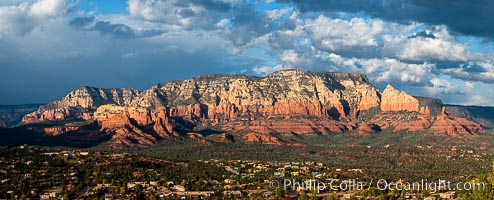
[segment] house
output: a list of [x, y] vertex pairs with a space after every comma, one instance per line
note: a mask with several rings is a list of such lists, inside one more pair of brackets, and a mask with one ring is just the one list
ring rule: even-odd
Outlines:
[[167, 181], [165, 184], [165, 186], [169, 186], [168, 187], [175, 185], [173, 181]]
[[285, 172], [283, 171], [279, 172], [274, 172], [274, 176], [278, 177], [282, 177], [285, 176]]
[[113, 198], [113, 194], [108, 194], [108, 193], [104, 195], [104, 200], [112, 200]]
[[263, 191], [262, 193], [262, 197], [266, 198], [272, 196], [273, 194], [273, 192], [269, 191]]
[[223, 196], [234, 198], [241, 198], [242, 196], [242, 195], [241, 191], [237, 190], [233, 191], [225, 191], [223, 192]]
[[346, 193], [348, 194], [343, 194], [343, 198], [346, 199], [350, 199], [355, 197], [356, 196], [352, 193]]
[[178, 192], [182, 192], [186, 191], [186, 188], [184, 186], [178, 185], [176, 185], [170, 188], [171, 189]]
[[348, 172], [354, 172], [363, 173], [363, 170], [361, 169], [348, 169]]
[[295, 200], [299, 198], [299, 195], [296, 193], [289, 193], [284, 196], [284, 200]]
[[453, 199], [455, 195], [455, 192], [454, 191], [450, 191], [450, 192], [439, 193], [439, 197], [442, 199]]
[[49, 200], [50, 198], [50, 196], [46, 194], [42, 194], [41, 196], [40, 194], [40, 200]]
[[60, 194], [62, 190], [62, 187], [55, 187], [48, 189], [44, 190], [44, 194], [50, 196], [48, 197], [53, 198], [57, 197], [57, 194]]

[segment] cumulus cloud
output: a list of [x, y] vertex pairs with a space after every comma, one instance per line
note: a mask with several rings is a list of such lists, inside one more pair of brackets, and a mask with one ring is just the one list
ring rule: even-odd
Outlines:
[[266, 11], [266, 17], [271, 20], [276, 20], [289, 14], [292, 10], [292, 8], [283, 8], [281, 9], [275, 9]]
[[308, 20], [306, 23], [305, 28], [309, 33], [315, 45], [327, 50], [336, 50], [342, 48], [355, 48], [372, 46], [373, 47], [377, 46], [376, 36], [383, 32], [383, 22], [379, 20], [365, 20], [361, 18], [354, 18], [350, 20], [334, 19], [323, 16], [319, 16], [316, 20]]
[[40, 0], [32, 5], [28, 14], [39, 17], [52, 16], [58, 16], [64, 14], [67, 10], [67, 4], [66, 0]]
[[455, 61], [467, 61], [467, 53], [465, 47], [462, 45], [453, 43], [439, 39], [430, 38], [416, 37], [407, 40], [405, 44], [402, 48], [397, 54], [398, 57], [402, 59], [413, 60], [432, 60]]
[[289, 69], [290, 68], [281, 64], [276, 64], [278, 65], [272, 66], [255, 67], [251, 70], [257, 75], [259, 75], [264, 76], [271, 73], [275, 71], [287, 69]]
[[382, 37], [383, 41], [383, 50], [385, 54], [395, 56], [400, 59], [416, 61], [461, 61], [466, 62], [471, 57], [465, 45], [457, 43], [454, 38], [450, 35], [448, 30], [444, 27], [435, 27], [434, 30], [424, 30], [416, 32], [409, 36], [404, 33], [393, 35], [388, 34]]
[[23, 3], [18, 5], [4, 6], [0, 7], [0, 24], [3, 24], [0, 27], [0, 32], [7, 32], [24, 33], [29, 31], [33, 28], [35, 24], [32, 20], [27, 14], [29, 5], [28, 3]]
[[456, 78], [468, 81], [480, 81], [486, 83], [494, 83], [494, 64], [489, 61], [479, 61], [475, 62], [470, 62], [465, 64], [457, 63], [453, 66], [445, 67], [439, 70], [441, 73], [449, 75]]
[[131, 16], [138, 17], [146, 20], [160, 22], [169, 25], [174, 28], [181, 29], [191, 29], [196, 28], [213, 29], [218, 21], [218, 16], [229, 11], [231, 7], [230, 3], [225, 1], [205, 0], [168, 0], [164, 1], [158, 0], [128, 0], [128, 10]]
[[19, 34], [23, 35], [28, 33], [33, 30], [36, 26], [41, 25], [46, 22], [53, 19], [53, 18], [62, 16], [70, 12], [75, 5], [75, 3], [71, 1], [63, 0], [37, 0], [39, 1], [32, 2], [28, 1], [16, 4], [15, 5], [15, 1], [0, 7], [0, 24], [3, 24], [0, 28], [0, 32], [11, 32], [15, 34]]
[[[379, 87], [390, 83], [413, 94], [445, 98], [445, 102], [490, 102], [482, 100], [486, 95], [473, 98], [478, 93], [481, 83], [494, 83], [494, 58], [486, 51], [491, 51], [492, 44], [483, 42], [483, 38], [461, 35], [466, 32], [448, 23], [423, 19], [411, 14], [435, 4], [404, 1], [376, 1], [381, 4], [372, 4], [362, 1], [321, 1], [317, 4], [306, 4], [313, 1], [299, 1], [289, 4], [271, 1], [207, 0], [128, 0], [126, 4], [128, 13], [106, 14], [77, 9], [77, 0], [5, 0], [0, 2], [0, 64], [7, 78], [0, 80], [1, 85], [17, 81], [20, 89], [0, 88], [0, 93], [9, 95], [0, 99], [0, 103], [24, 101], [34, 95], [43, 99], [54, 98], [81, 85], [90, 85], [106, 87], [133, 87], [144, 89], [155, 83], [209, 73], [232, 73], [245, 72], [263, 76], [273, 71], [290, 68], [301, 68], [312, 71], [334, 71], [364, 73]], [[48, 77], [36, 85], [52, 88], [53, 93], [42, 93], [28, 88], [40, 77]], [[395, 12], [404, 14], [394, 19]], [[463, 94], [472, 98], [460, 98]], [[450, 9], [454, 7], [449, 5], [444, 9]]]
[[351, 71], [368, 74], [372, 80], [378, 83], [390, 83], [398, 85], [402, 85], [406, 84], [413, 85], [428, 85], [432, 74], [431, 72], [435, 66], [434, 64], [425, 63], [421, 64], [410, 64], [402, 62], [396, 59], [386, 58], [379, 59], [375, 58], [369, 59], [345, 58], [338, 55], [331, 54], [330, 59], [336, 66], [349, 68]]
[[280, 2], [288, 2], [293, 3], [303, 12], [318, 12], [339, 13], [343, 12], [365, 14], [373, 18], [379, 18], [388, 21], [393, 21], [403, 23], [407, 23], [413, 21], [436, 25], [446, 25], [456, 32], [469, 35], [479, 36], [493, 38], [494, 33], [494, 29], [492, 25], [494, 21], [494, 16], [489, 14], [494, 7], [494, 3], [490, 0], [464, 1], [460, 1], [452, 2], [447, 0], [429, 1], [414, 1], [408, 0], [400, 1], [378, 0], [369, 1], [363, 0], [347, 0], [343, 1], [335, 0], [277, 0]]
[[431, 86], [424, 87], [429, 96], [438, 96], [441, 94], [464, 94], [464, 93], [461, 88], [451, 83], [450, 81], [435, 77], [430, 80], [430, 81], [433, 85]]
[[298, 53], [293, 50], [286, 50], [281, 54], [280, 59], [283, 62], [288, 64], [292, 66], [300, 66], [307, 65], [309, 59], [304, 58], [300, 56], [299, 55]]

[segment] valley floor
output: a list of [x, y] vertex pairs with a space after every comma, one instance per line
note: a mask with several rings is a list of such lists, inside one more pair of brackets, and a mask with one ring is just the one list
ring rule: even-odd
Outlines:
[[331, 199], [337, 197], [359, 197], [388, 198], [409, 197], [423, 198], [433, 196], [467, 197], [476, 193], [461, 191], [450, 191], [443, 189], [434, 193], [429, 190], [399, 192], [388, 190], [378, 190], [374, 187], [332, 191], [325, 188], [320, 195], [306, 188], [297, 190], [292, 187], [281, 190], [277, 187], [273, 187], [273, 183], [283, 183], [287, 180], [302, 182], [312, 180], [350, 184], [355, 181], [371, 184], [377, 180], [384, 180], [395, 183], [399, 181], [411, 182], [444, 180], [454, 182], [468, 182], [483, 174], [489, 174], [492, 169], [494, 142], [494, 134], [490, 131], [484, 135], [460, 137], [440, 136], [427, 133], [395, 133], [383, 131], [379, 135], [353, 136], [347, 134], [325, 135], [284, 135], [297, 141], [297, 145], [271, 145], [207, 142], [199, 142], [191, 140], [166, 140], [149, 147], [138, 147], [118, 149], [111, 149], [104, 145], [88, 148], [43, 147], [26, 145], [1, 147], [0, 178], [1, 183], [0, 198], [14, 199], [21, 198], [42, 198], [60, 197], [73, 198], [77, 197], [119, 199], [161, 198], [172, 199], [185, 197], [224, 198], [251, 198], [307, 197]]

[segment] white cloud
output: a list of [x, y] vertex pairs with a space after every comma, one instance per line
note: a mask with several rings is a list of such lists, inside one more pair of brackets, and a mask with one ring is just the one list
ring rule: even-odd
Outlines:
[[468, 54], [464, 46], [460, 44], [455, 44], [451, 42], [435, 38], [427, 38], [415, 37], [417, 38], [408, 39], [402, 47], [401, 51], [397, 53], [397, 57], [402, 59], [413, 60], [421, 60], [419, 61], [428, 60], [454, 61], [467, 61], [468, 57]]
[[199, 1], [173, 0], [162, 1], [158, 0], [128, 0], [128, 6], [127, 8], [131, 16], [149, 21], [153, 21], [168, 25], [170, 29], [197, 29], [195, 28], [211, 29], [215, 28], [220, 19], [221, 14], [229, 11], [231, 2], [225, 1], [209, 1], [203, 0]]
[[280, 57], [280, 60], [283, 62], [288, 64], [288, 65], [301, 67], [304, 65], [308, 64], [308, 60], [302, 57], [296, 52], [293, 50], [285, 50]]
[[451, 94], [464, 93], [461, 88], [460, 88], [449, 81], [435, 77], [430, 80], [432, 86], [427, 86], [423, 87], [423, 88], [428, 95], [429, 96], [436, 97], [440, 95], [449, 94]]
[[6, 32], [11, 31], [17, 33], [23, 33], [29, 30], [31, 30], [34, 24], [26, 14], [28, 10], [30, 5], [27, 3], [22, 3], [18, 5], [6, 6], [0, 7], [0, 24], [2, 24], [0, 27], [0, 32]]
[[28, 33], [33, 30], [37, 26], [42, 24], [47, 23], [51, 20], [64, 15], [69, 12], [71, 8], [76, 4], [74, 3], [70, 3], [65, 0], [39, 0], [35, 1], [27, 1], [17, 4], [0, 6], [0, 24], [2, 24], [0, 27], [0, 32], [10, 32], [16, 34], [24, 35]]
[[388, 56], [393, 56], [400, 59], [419, 61], [467, 61], [471, 56], [467, 49], [466, 45], [457, 43], [444, 26], [438, 26], [431, 30], [424, 30], [425, 36], [417, 35], [417, 32], [410, 35], [407, 31], [393, 35], [387, 34], [382, 37], [383, 41], [383, 52]]
[[276, 20], [282, 17], [287, 15], [288, 14], [292, 11], [292, 8], [281, 8], [283, 9], [279, 9], [267, 10], [266, 13], [266, 17], [271, 20]]
[[378, 45], [376, 37], [384, 31], [384, 22], [379, 20], [367, 20], [360, 18], [354, 18], [348, 21], [346, 20], [329, 18], [322, 15], [314, 20], [307, 20], [305, 28], [315, 43], [323, 48], [330, 50], [335, 50], [339, 49], [365, 47], [374, 47]]
[[471, 62], [465, 65], [463, 64], [456, 66], [451, 66], [448, 68], [440, 69], [441, 73], [449, 75], [453, 77], [469, 81], [481, 81], [487, 83], [494, 83], [494, 65], [488, 61], [478, 61], [476, 62]]
[[215, 25], [219, 28], [226, 28], [230, 25], [228, 24], [231, 24], [231, 20], [229, 19], [223, 19], [221, 20]]
[[30, 9], [29, 14], [35, 16], [39, 17], [52, 16], [57, 16], [65, 13], [66, 11], [67, 4], [66, 0], [39, 0], [39, 1], [33, 4]]
[[278, 65], [272, 66], [255, 67], [251, 70], [258, 75], [264, 76], [275, 71], [287, 69], [291, 68], [289, 67], [287, 67], [281, 64], [276, 64]]
[[334, 54], [330, 54], [329, 59], [342, 70], [346, 70], [350, 69], [350, 71], [358, 73], [366, 73], [373, 81], [378, 82], [401, 84], [408, 83], [419, 85], [426, 85], [431, 75], [431, 71], [436, 65], [427, 63], [421, 64], [410, 64], [402, 62], [396, 59], [386, 58], [379, 59], [379, 58], [366, 59], [358, 58], [347, 58]]
[[475, 82], [467, 81], [466, 80], [465, 84], [468, 90], [470, 91], [474, 88], [476, 83]]

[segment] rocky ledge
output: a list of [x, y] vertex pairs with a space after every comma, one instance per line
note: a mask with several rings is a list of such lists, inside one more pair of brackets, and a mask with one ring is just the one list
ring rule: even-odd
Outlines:
[[[41, 107], [36, 111], [25, 115], [22, 122], [26, 124], [50, 121], [75, 119], [79, 120], [96, 121], [100, 126], [99, 132], [113, 134], [109, 143], [116, 147], [153, 144], [162, 139], [192, 138], [196, 140], [207, 140], [214, 137], [221, 141], [242, 141], [246, 143], [260, 143], [278, 145], [292, 142], [282, 137], [285, 133], [302, 134], [331, 134], [349, 132], [364, 134], [374, 134], [384, 129], [391, 129], [395, 131], [427, 131], [434, 134], [459, 135], [472, 135], [485, 133], [480, 125], [467, 119], [451, 117], [444, 108], [441, 112], [435, 110], [443, 107], [440, 100], [424, 97], [414, 97], [389, 85], [381, 92], [362, 74], [323, 72], [306, 72], [296, 69], [273, 72], [265, 77], [254, 77], [242, 75], [212, 75], [196, 77], [181, 81], [175, 81], [156, 85], [143, 92], [131, 89], [103, 89], [88, 87], [79, 88], [58, 101], [53, 102]], [[75, 129], [52, 128], [48, 131], [52, 135], [63, 134], [65, 130], [78, 131]]]

